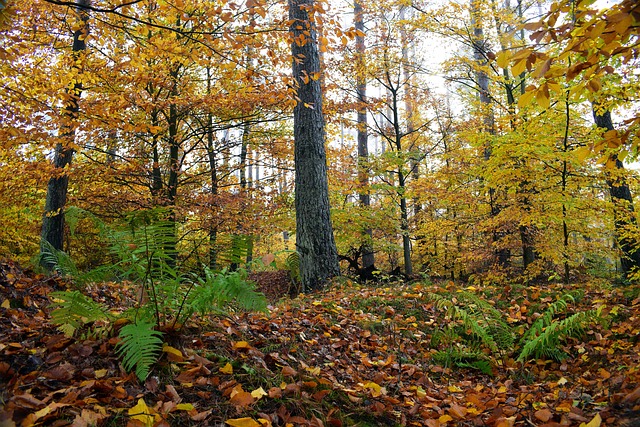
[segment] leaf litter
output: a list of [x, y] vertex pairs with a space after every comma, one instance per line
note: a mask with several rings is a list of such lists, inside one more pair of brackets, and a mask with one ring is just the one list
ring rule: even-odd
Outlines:
[[[540, 359], [518, 364], [512, 354], [486, 354], [492, 362], [491, 374], [468, 368], [435, 363], [435, 335], [443, 330], [446, 319], [427, 296], [431, 294], [448, 294], [457, 287], [452, 283], [361, 286], [347, 280], [321, 293], [277, 300], [278, 290], [265, 289], [273, 298], [269, 314], [234, 313], [198, 318], [179, 333], [167, 336], [162, 356], [144, 384], [123, 369], [115, 354], [116, 335], [95, 327], [79, 331], [70, 339], [50, 324], [48, 293], [73, 286], [58, 277], [49, 278], [23, 270], [9, 261], [0, 262], [0, 427], [41, 425], [62, 426], [120, 425], [129, 426], [219, 425], [240, 426], [348, 426], [352, 425], [463, 426], [563, 426], [638, 425], [640, 416], [640, 299], [633, 289], [580, 284], [586, 295], [574, 308], [586, 310], [602, 305], [609, 322], [592, 326], [583, 340], [571, 339], [562, 345], [569, 358], [559, 361]], [[515, 332], [522, 334], [544, 306], [571, 287], [547, 284], [527, 287], [485, 287], [471, 289], [486, 296], [502, 312]], [[121, 311], [132, 306], [137, 290], [126, 284], [105, 283], [91, 286], [84, 291], [111, 310]]]

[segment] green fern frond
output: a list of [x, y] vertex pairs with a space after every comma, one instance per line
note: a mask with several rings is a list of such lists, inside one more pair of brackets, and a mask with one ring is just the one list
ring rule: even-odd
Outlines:
[[432, 356], [433, 361], [445, 367], [457, 367], [475, 369], [480, 371], [488, 375], [492, 375], [493, 373], [490, 361], [489, 361], [487, 356], [479, 350], [471, 351], [454, 347], [450, 347], [443, 351], [439, 351]]
[[565, 359], [567, 355], [559, 349], [561, 343], [569, 338], [579, 338], [585, 333], [586, 329], [594, 323], [601, 320], [601, 310], [590, 310], [588, 311], [576, 313], [560, 321], [556, 320], [552, 321], [539, 335], [527, 342], [523, 347], [517, 359], [518, 362], [524, 362], [532, 358], [540, 358], [549, 357], [558, 360]]
[[574, 290], [576, 291], [568, 292], [560, 296], [558, 300], [550, 304], [538, 319], [534, 322], [526, 333], [522, 337], [519, 342], [520, 346], [530, 341], [544, 332], [545, 328], [552, 324], [556, 315], [563, 313], [566, 311], [570, 303], [573, 303], [582, 297], [583, 292], [579, 290]]
[[219, 259], [223, 262], [229, 265], [233, 264], [238, 265], [243, 265], [253, 244], [253, 239], [251, 235], [237, 234], [230, 235], [230, 241], [228, 245], [219, 255]]
[[295, 283], [299, 283], [301, 281], [300, 264], [300, 257], [298, 252], [291, 252], [287, 257], [285, 261], [285, 267], [289, 272], [291, 278]]
[[76, 330], [83, 325], [94, 321], [108, 319], [109, 315], [102, 307], [90, 298], [77, 291], [59, 291], [51, 293], [53, 311], [51, 315], [53, 323], [59, 325], [59, 329], [68, 336], [73, 336]]
[[229, 273], [225, 271], [218, 273], [204, 266], [204, 277], [198, 278], [188, 296], [187, 305], [191, 312], [197, 312], [203, 314], [222, 309], [229, 304], [233, 303], [242, 309], [249, 311], [266, 311], [267, 307], [267, 301], [263, 294], [256, 291], [253, 283], [246, 280], [246, 275], [243, 270], [235, 272]]
[[127, 371], [131, 371], [135, 366], [135, 372], [140, 381], [144, 381], [147, 377], [151, 367], [157, 360], [163, 346], [162, 333], [153, 329], [155, 324], [141, 321], [136, 323], [127, 325], [122, 328], [119, 334], [121, 341], [117, 344], [116, 351], [117, 355], [122, 358], [123, 367]]
[[460, 320], [463, 327], [476, 337], [492, 351], [498, 351], [498, 344], [488, 331], [488, 327], [485, 316], [480, 312], [475, 313], [469, 311], [465, 308], [461, 308], [457, 304], [453, 302], [452, 298], [434, 294], [428, 296], [428, 298], [433, 301], [438, 309], [445, 310], [452, 321]]
[[78, 273], [78, 270], [75, 264], [69, 255], [64, 251], [54, 248], [48, 241], [44, 240], [41, 243], [41, 254], [40, 254], [42, 263], [52, 270], [63, 276], [77, 277]]

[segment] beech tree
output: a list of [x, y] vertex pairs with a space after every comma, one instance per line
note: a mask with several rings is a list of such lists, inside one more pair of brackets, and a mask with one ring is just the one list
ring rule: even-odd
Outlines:
[[316, 23], [318, 8], [314, 0], [289, 0], [289, 8], [293, 78], [296, 89], [297, 102], [294, 111], [295, 173], [296, 245], [300, 258], [300, 266], [303, 290], [308, 291], [321, 289], [330, 278], [339, 274], [339, 267], [330, 214], [325, 145], [325, 126], [322, 108], [322, 97], [320, 81], [320, 62], [318, 50]]
[[[68, 173], [74, 152], [75, 122], [78, 117], [80, 97], [82, 93], [82, 56], [86, 48], [85, 40], [89, 32], [88, 19], [88, 8], [90, 4], [89, 0], [77, 0], [75, 9], [76, 15], [75, 19], [80, 20], [79, 25], [71, 25], [78, 28], [73, 33], [72, 58], [74, 62], [71, 66], [74, 71], [71, 87], [66, 94], [63, 118], [67, 119], [60, 131], [61, 141], [55, 147], [53, 163], [55, 168], [54, 176], [51, 177], [48, 184], [41, 236], [41, 254], [48, 252], [49, 246], [56, 250], [63, 250], [64, 228], [64, 210], [66, 206], [69, 181]], [[41, 257], [41, 264], [49, 270], [55, 267], [48, 262], [46, 257]]]

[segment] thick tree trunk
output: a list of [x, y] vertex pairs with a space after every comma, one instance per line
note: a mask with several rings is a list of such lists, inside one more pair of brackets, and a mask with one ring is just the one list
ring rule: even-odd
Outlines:
[[[359, 171], [358, 177], [360, 189], [359, 199], [361, 207], [370, 208], [370, 203], [368, 171], [368, 139], [367, 120], [366, 97], [366, 87], [365, 66], [364, 57], [365, 53], [364, 26], [364, 14], [362, 6], [360, 2], [356, 1], [354, 5], [355, 30], [363, 34], [356, 35], [356, 52], [358, 56], [357, 68], [357, 82], [356, 87], [358, 103], [357, 120], [357, 132]], [[366, 239], [362, 246], [362, 268], [372, 267], [375, 261], [372, 243], [372, 229], [369, 227], [364, 230], [364, 234]]]
[[315, 0], [289, 0], [290, 31], [293, 39], [291, 44], [293, 76], [297, 85], [298, 103], [294, 109], [295, 169], [295, 196], [297, 239], [296, 243], [300, 258], [300, 265], [303, 291], [311, 291], [323, 288], [328, 279], [339, 274], [339, 265], [330, 216], [325, 146], [325, 136], [320, 79], [320, 66], [316, 30], [309, 14], [314, 11]]
[[[75, 136], [75, 122], [78, 118], [79, 108], [79, 102], [83, 88], [82, 83], [77, 80], [72, 89], [67, 92], [68, 100], [63, 112], [63, 124], [60, 130], [62, 141], [56, 145], [53, 163], [55, 170], [54, 176], [49, 180], [47, 190], [41, 235], [41, 255], [48, 250], [47, 244], [58, 250], [62, 250], [64, 241], [64, 210], [66, 206], [69, 179], [68, 173], [74, 153], [73, 144]], [[88, 8], [91, 0], [76, 0], [76, 12], [85, 25], [75, 31], [72, 49], [72, 54], [77, 64], [81, 55], [86, 49], [85, 39], [89, 32], [88, 19]], [[50, 271], [55, 267], [41, 256], [40, 262], [43, 267]]]
[[[629, 232], [626, 229], [630, 227], [636, 228], [637, 222], [635, 215], [632, 195], [624, 174], [624, 165], [614, 154], [615, 170], [610, 172], [607, 181], [611, 198], [614, 205], [614, 225], [619, 247], [621, 251], [621, 268], [624, 278], [628, 278], [629, 274], [640, 267], [640, 251], [636, 250], [638, 242], [635, 239], [628, 237]], [[610, 112], [609, 110], [599, 115], [594, 108], [593, 112], [595, 124], [599, 127], [608, 131], [614, 130]]]

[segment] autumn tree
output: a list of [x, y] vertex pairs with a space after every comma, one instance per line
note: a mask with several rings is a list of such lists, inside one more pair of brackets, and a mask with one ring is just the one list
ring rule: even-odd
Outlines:
[[[61, 142], [56, 145], [53, 160], [55, 171], [48, 184], [42, 229], [41, 244], [41, 253], [48, 253], [50, 247], [56, 250], [63, 250], [64, 226], [64, 210], [66, 205], [69, 180], [68, 172], [74, 152], [75, 122], [78, 118], [79, 106], [79, 100], [82, 93], [82, 63], [86, 48], [85, 40], [89, 32], [88, 22], [89, 18], [88, 12], [89, 0], [77, 0], [75, 10], [77, 23], [72, 24], [72, 28], [77, 28], [73, 34], [73, 40], [69, 75], [70, 86], [65, 95], [63, 117], [66, 121], [60, 131]], [[42, 257], [43, 266], [49, 270], [54, 267]]]
[[289, 9], [293, 74], [297, 100], [294, 112], [295, 166], [296, 247], [300, 255], [300, 265], [303, 289], [308, 291], [320, 289], [326, 284], [327, 280], [339, 273], [337, 254], [331, 223], [328, 190], [325, 145], [324, 119], [322, 109], [322, 96], [320, 84], [320, 65], [318, 51], [316, 25], [315, 21], [319, 6], [312, 0], [289, 0]]

